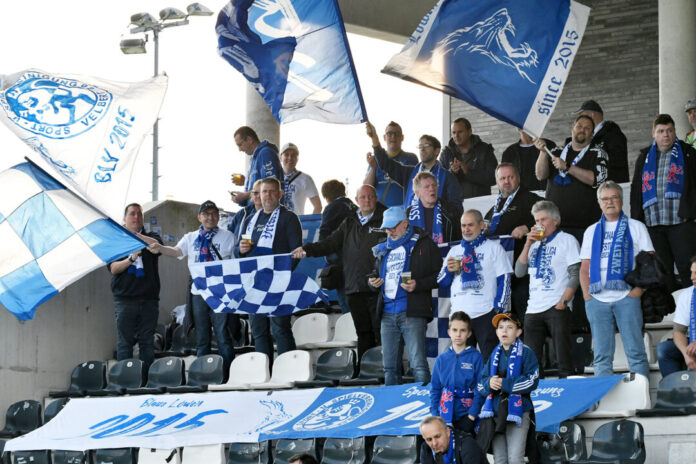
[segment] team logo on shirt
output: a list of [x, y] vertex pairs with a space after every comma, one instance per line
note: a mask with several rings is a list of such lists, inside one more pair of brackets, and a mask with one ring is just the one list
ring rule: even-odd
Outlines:
[[546, 286], [550, 286], [555, 282], [556, 278], [556, 276], [554, 271], [550, 266], [541, 269], [541, 279], [542, 283]]

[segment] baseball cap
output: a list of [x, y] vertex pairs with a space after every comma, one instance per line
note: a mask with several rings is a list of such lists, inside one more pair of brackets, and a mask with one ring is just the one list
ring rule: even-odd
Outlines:
[[286, 150], [291, 149], [295, 150], [299, 155], [299, 150], [297, 146], [293, 143], [287, 143], [283, 145], [279, 153], [281, 154], [285, 152]]
[[492, 322], [493, 326], [497, 328], [498, 324], [501, 320], [505, 319], [509, 320], [515, 324], [521, 329], [522, 328], [522, 324], [520, 321], [514, 314], [510, 313], [499, 313], [494, 316]]
[[693, 98], [686, 103], [685, 108], [685, 112], [687, 112], [693, 109], [696, 109], [696, 98]]
[[406, 218], [406, 213], [405, 209], [401, 206], [396, 206], [387, 209], [383, 214], [383, 221], [381, 227], [382, 229], [387, 228], [393, 228]]
[[576, 114], [580, 113], [584, 111], [591, 111], [598, 112], [603, 114], [603, 112], [601, 107], [596, 101], [592, 100], [586, 100], [581, 106], [575, 113]]
[[216, 205], [213, 201], [209, 200], [208, 200], [201, 204], [201, 205], [199, 209], [199, 213], [197, 214], [200, 214], [209, 209], [213, 209], [217, 211], [219, 211], [218, 207]]

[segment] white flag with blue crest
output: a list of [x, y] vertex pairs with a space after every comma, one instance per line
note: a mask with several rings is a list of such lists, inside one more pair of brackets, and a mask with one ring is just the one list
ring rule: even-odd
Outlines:
[[32, 163], [22, 163], [0, 173], [0, 302], [20, 320], [32, 319], [38, 306], [78, 279], [95, 269], [144, 247], [147, 245], [125, 229], [97, 211], [40, 168]]
[[31, 69], [8, 75], [0, 75], [0, 120], [35, 152], [32, 159], [43, 161], [42, 165], [50, 166], [70, 186], [113, 218], [121, 219], [134, 164], [140, 145], [157, 118], [167, 86], [167, 77], [163, 75], [141, 82], [133, 83], [116, 82], [87, 76], [49, 73], [39, 70]]
[[189, 265], [193, 283], [209, 306], [214, 312], [240, 312], [273, 316], [284, 316], [303, 309], [322, 301], [328, 304], [328, 299], [317, 283], [306, 275], [299, 272], [292, 272], [292, 260], [290, 254], [282, 254], [245, 258], [193, 263]]
[[496, 118], [523, 129], [534, 136], [540, 136], [559, 98], [582, 39], [590, 12], [590, 8], [570, 0], [501, 1], [497, 0], [440, 0], [421, 21], [402, 50], [391, 59], [382, 72], [430, 87], [465, 101]]

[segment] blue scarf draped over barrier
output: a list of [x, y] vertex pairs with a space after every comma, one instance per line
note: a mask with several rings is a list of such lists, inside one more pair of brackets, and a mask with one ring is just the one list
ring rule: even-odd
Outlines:
[[[677, 139], [674, 144], [670, 153], [670, 167], [666, 183], [665, 198], [680, 198], [683, 190], [684, 178], [684, 156], [681, 147], [681, 142]], [[644, 209], [656, 203], [657, 203], [657, 147], [656, 142], [653, 142], [646, 156], [644, 167], [642, 174], [642, 196]]]
[[613, 236], [608, 258], [606, 282], [603, 288], [601, 282], [601, 256], [604, 240], [606, 219], [603, 214], [595, 229], [592, 242], [590, 266], [590, 294], [600, 293], [604, 287], [609, 290], [630, 290], [630, 285], [623, 280], [626, 274], [631, 271], [634, 259], [633, 246], [633, 241], [631, 236], [628, 217], [622, 212], [620, 216]]

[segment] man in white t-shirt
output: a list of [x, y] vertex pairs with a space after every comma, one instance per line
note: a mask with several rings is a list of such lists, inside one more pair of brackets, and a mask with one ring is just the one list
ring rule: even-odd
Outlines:
[[615, 346], [614, 325], [618, 326], [631, 372], [638, 373], [647, 377], [650, 371], [642, 335], [642, 322], [641, 297], [644, 289], [637, 287], [632, 288], [623, 279], [635, 267], [635, 257], [640, 251], [655, 252], [645, 224], [627, 217], [622, 211], [623, 201], [622, 187], [612, 181], [606, 181], [597, 188], [598, 201], [603, 214], [600, 220], [585, 231], [580, 255], [581, 261], [580, 281], [586, 305], [586, 311], [592, 333], [594, 348], [594, 371], [596, 376], [612, 375], [612, 371]]
[[[176, 246], [150, 245], [163, 254], [181, 259], [188, 256], [188, 264], [192, 263], [227, 259], [232, 257], [235, 244], [235, 237], [233, 233], [217, 227], [220, 218], [219, 211], [214, 202], [208, 200], [201, 205], [198, 216], [201, 226], [197, 231], [190, 232], [183, 236]], [[196, 331], [197, 356], [210, 354], [211, 344], [210, 327], [212, 326], [218, 343], [219, 353], [225, 361], [225, 367], [228, 367], [234, 357], [233, 341], [227, 328], [228, 314], [214, 312], [200, 295], [200, 291], [192, 285], [191, 289], [192, 297], [192, 310]], [[228, 317], [239, 317], [233, 314]]]
[[305, 215], [305, 207], [306, 201], [308, 198], [313, 208], [311, 214], [321, 214], [322, 206], [318, 191], [312, 178], [308, 175], [296, 169], [299, 155], [299, 149], [294, 143], [287, 143], [282, 147], [280, 155], [280, 161], [283, 169], [284, 177], [282, 180], [282, 187], [283, 195], [281, 199], [281, 204], [291, 211], [298, 215]]
[[[570, 344], [572, 315], [570, 306], [574, 294], [579, 284], [579, 271], [580, 265], [579, 244], [573, 236], [558, 229], [561, 220], [559, 208], [551, 201], [543, 200], [535, 203], [531, 210], [536, 224], [527, 235], [524, 247], [515, 265], [515, 274], [520, 279], [529, 273], [529, 297], [524, 322], [524, 343], [531, 348], [538, 359], [542, 359], [544, 343], [547, 336], [551, 336], [555, 351], [559, 368], [559, 377], [564, 378], [573, 374]], [[541, 368], [541, 377], [545, 376]]]
[[696, 255], [690, 259], [691, 279], [693, 286], [681, 291], [677, 301], [676, 310], [673, 320], [673, 338], [662, 342], [657, 346], [658, 363], [663, 378], [674, 372], [685, 370], [696, 370], [696, 302], [694, 298], [696, 291]]
[[510, 297], [510, 281], [512, 270], [510, 259], [504, 249], [497, 240], [489, 240], [483, 232], [485, 225], [481, 212], [470, 208], [461, 217], [461, 228], [463, 239], [460, 244], [453, 246], [448, 253], [438, 276], [438, 283], [441, 288], [450, 287], [451, 312], [464, 311], [472, 320], [471, 326], [472, 334], [469, 340], [469, 346], [476, 346], [477, 342], [484, 359], [488, 358], [499, 342], [492, 321], [495, 314], [507, 311]]

